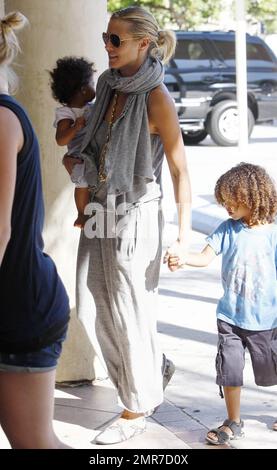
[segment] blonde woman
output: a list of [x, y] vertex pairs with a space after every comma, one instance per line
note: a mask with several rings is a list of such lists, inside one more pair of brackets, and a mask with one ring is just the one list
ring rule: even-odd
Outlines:
[[[157, 291], [162, 250], [162, 237], [163, 219], [161, 209], [162, 190], [161, 183], [161, 172], [164, 152], [170, 169], [179, 216], [179, 237], [165, 255], [166, 262], [170, 253], [182, 257], [187, 245], [190, 225], [190, 185], [183, 143], [174, 104], [163, 82], [163, 62], [169, 60], [175, 49], [175, 35], [171, 32], [161, 30], [153, 16], [146, 10], [140, 7], [130, 7], [112, 14], [103, 39], [110, 66], [99, 79], [96, 92], [96, 100], [83, 144], [83, 156], [85, 160], [86, 176], [91, 192], [91, 205], [86, 209], [93, 214], [81, 234], [77, 266], [77, 301], [78, 313], [94, 345], [100, 344], [99, 352], [103, 356], [111, 379], [116, 388], [123, 411], [120, 417], [96, 437], [97, 444], [110, 444], [122, 441], [145, 431], [145, 417], [163, 401], [163, 390], [174, 372], [174, 365], [163, 357], [159, 346], [156, 327]], [[74, 161], [67, 156], [63, 161], [69, 172]]]
[[18, 449], [51, 449], [65, 447], [58, 439], [53, 430], [52, 424], [54, 403], [55, 370], [65, 336], [69, 317], [69, 309], [68, 298], [53, 261], [43, 251], [43, 244], [41, 234], [44, 216], [38, 143], [28, 116], [20, 104], [10, 95], [16, 78], [10, 67], [20, 47], [14, 31], [23, 27], [27, 20], [21, 13], [15, 11], [0, 19], [0, 304], [1, 308], [0, 325], [0, 423], [12, 447]]

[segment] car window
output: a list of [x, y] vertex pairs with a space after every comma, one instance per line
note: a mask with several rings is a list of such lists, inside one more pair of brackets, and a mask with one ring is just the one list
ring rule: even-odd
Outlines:
[[235, 61], [235, 43], [236, 42], [232, 41], [217, 40], [213, 42], [219, 51], [221, 58], [229, 65], [234, 65], [233, 61]]
[[177, 43], [176, 51], [173, 59], [175, 64], [179, 68], [191, 68], [206, 67], [210, 65], [209, 55], [204, 44], [204, 40], [193, 40], [179, 39]]
[[250, 61], [259, 61], [259, 65], [265, 65], [263, 66], [270, 65], [272, 68], [272, 59], [265, 47], [264, 48], [262, 44], [247, 43], [247, 60]]
[[[251, 43], [247, 42], [247, 57], [248, 65], [254, 65], [258, 61], [257, 65], [262, 66], [268, 66], [272, 67], [272, 59], [265, 47], [261, 44], [255, 43]], [[216, 40], [215, 44], [220, 53], [221, 56], [226, 63], [230, 66], [235, 66], [235, 40]]]

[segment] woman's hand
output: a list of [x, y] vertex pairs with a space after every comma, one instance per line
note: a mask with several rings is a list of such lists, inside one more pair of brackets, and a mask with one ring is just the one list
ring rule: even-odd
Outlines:
[[69, 175], [71, 175], [73, 168], [76, 164], [82, 164], [83, 162], [80, 158], [65, 154], [63, 158], [62, 162]]
[[168, 266], [169, 270], [173, 272], [180, 268], [184, 263], [185, 265], [186, 254], [187, 256], [188, 247], [185, 243], [178, 240], [176, 240], [167, 250], [164, 256], [163, 261], [163, 262], [168, 264]]

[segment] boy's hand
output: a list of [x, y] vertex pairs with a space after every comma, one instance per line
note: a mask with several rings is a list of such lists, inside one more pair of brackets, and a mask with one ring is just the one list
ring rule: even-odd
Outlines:
[[168, 248], [164, 256], [163, 262], [168, 263], [168, 267], [172, 272], [175, 271], [181, 267], [185, 262], [186, 255], [188, 248], [186, 244], [177, 240]]
[[173, 272], [179, 269], [185, 265], [185, 262], [181, 262], [179, 257], [174, 255], [170, 255], [168, 261], [168, 266], [169, 270]]
[[84, 116], [79, 116], [81, 117], [76, 118], [74, 125], [74, 127], [77, 131], [85, 127], [86, 123]]

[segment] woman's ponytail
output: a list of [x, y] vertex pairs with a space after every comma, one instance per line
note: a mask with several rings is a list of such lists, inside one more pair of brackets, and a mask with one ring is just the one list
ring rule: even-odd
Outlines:
[[27, 18], [19, 12], [11, 12], [1, 19], [0, 20], [0, 65], [5, 64], [9, 65], [14, 59], [20, 50], [19, 42], [16, 35], [14, 31], [21, 29], [25, 26], [28, 22]]

